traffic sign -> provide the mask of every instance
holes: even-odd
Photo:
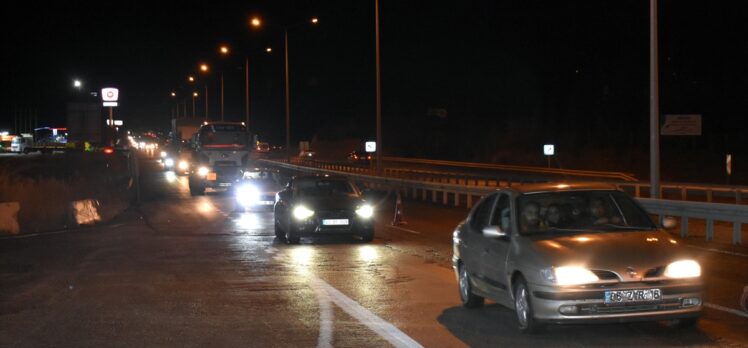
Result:
[[[687,136],[700,136],[702,126],[701,115],[696,114],[692,115],[665,115],[665,122],[661,128],[661,135]]]
[[[369,141],[365,142],[365,151],[369,153],[377,152],[376,151],[376,142],[374,141]]]
[[[555,153],[555,148],[553,144],[546,144],[543,146],[544,154],[544,155],[549,156],[553,156]]]

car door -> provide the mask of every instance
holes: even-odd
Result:
[[[499,297],[503,297],[507,295],[508,285],[506,273],[506,261],[510,247],[511,223],[511,212],[510,199],[509,195],[505,193],[501,193],[498,197],[496,204],[494,206],[488,226],[498,226],[502,231],[508,233],[507,237],[496,238],[483,236],[484,240],[481,252],[481,262],[483,279],[489,287],[489,292]]]
[[[481,260],[481,253],[485,244],[485,239],[482,232],[483,228],[488,225],[497,194],[492,194],[479,202],[471,214],[464,228],[464,232],[461,237],[461,258],[464,265],[466,267],[475,287],[484,292],[488,290],[488,287],[483,280]]]

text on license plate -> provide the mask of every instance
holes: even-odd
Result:
[[[209,172],[207,176],[207,180],[211,181],[215,181],[217,178],[217,174],[214,172]]]
[[[322,222],[323,225],[331,226],[334,225],[347,225],[349,224],[349,220],[347,219],[323,219]]]
[[[661,289],[640,289],[638,290],[605,291],[604,296],[605,296],[604,301],[606,304],[611,303],[620,303],[637,302],[656,301],[661,300]]]

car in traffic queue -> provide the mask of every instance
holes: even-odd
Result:
[[[349,153],[347,157],[347,161],[350,163],[370,163],[370,161],[374,158],[372,153],[368,153],[364,151],[356,150],[358,151],[353,151]]]
[[[519,330],[530,334],[548,324],[570,324],[641,321],[674,320],[681,326],[694,326],[702,312],[703,290],[700,263],[666,231],[656,226],[641,206],[629,196],[609,184],[536,184],[498,190],[484,197],[453,232],[453,267],[457,277],[460,299],[467,308],[482,306],[486,297],[515,311]]]
[[[285,188],[281,183],[282,176],[279,170],[267,168],[252,168],[244,171],[242,180],[235,189],[236,200],[240,208],[247,210],[273,209],[277,193]]]
[[[177,175],[189,175],[192,159],[192,154],[188,143],[180,143],[178,144],[170,144],[162,148],[160,152],[160,161],[162,164],[165,171],[172,171]]]
[[[283,190],[278,192],[274,208],[275,232],[276,237],[292,244],[298,244],[301,237],[308,236],[331,235],[358,235],[365,243],[374,239],[374,207],[366,201],[355,184],[343,176],[315,175],[303,175],[292,178]]]

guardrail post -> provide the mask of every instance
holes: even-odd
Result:
[[[460,196],[459,192],[455,192],[454,195],[454,205],[455,207],[459,207],[460,197]]]
[[[436,199],[437,194],[436,190],[433,190],[432,188],[432,202],[435,203],[437,202],[437,197]]]
[[[707,202],[711,203],[713,198],[713,191],[711,190],[707,190]]]
[[[681,230],[680,234],[681,238],[687,238],[688,236],[688,230],[689,220],[687,216],[682,216],[681,219]]]
[[[427,192],[425,188],[423,188],[421,189],[422,195],[422,200],[425,201],[427,200]]]
[[[738,245],[742,244],[742,224],[739,222],[733,222],[733,235],[732,242],[733,244]]]
[[[447,205],[448,203],[448,197],[449,193],[445,190],[446,191],[442,191],[442,201],[443,205]]]
[[[639,184],[636,184],[635,187],[635,197],[640,197],[640,193],[641,187]]]
[[[681,200],[685,201],[689,200],[687,198],[687,188],[685,187],[681,187]]]
[[[712,241],[714,236],[714,226],[713,219],[711,218],[707,218],[706,221],[706,240],[708,241]]]
[[[472,208],[472,195],[469,193],[468,193],[466,198],[467,208],[470,209]]]
[[[741,195],[743,193],[739,190],[735,190],[735,194],[736,204],[740,204],[742,203],[742,199]]]

